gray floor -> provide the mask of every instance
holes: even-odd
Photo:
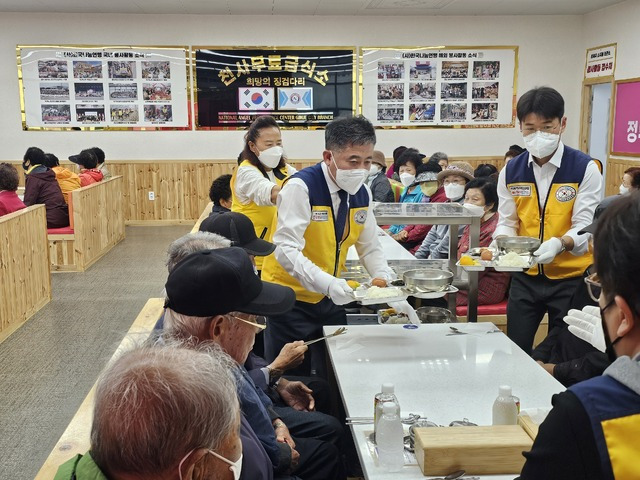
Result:
[[[53,274],[52,279],[52,301],[0,345],[0,479],[33,479],[89,390],[106,362],[111,356],[148,298],[160,296],[166,277],[164,262],[166,249],[169,243],[190,230],[188,226],[174,227],[126,227],[126,239],[84,273]]]

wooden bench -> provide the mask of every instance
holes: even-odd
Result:
[[[47,246],[46,219],[46,211],[44,205],[34,205],[25,209],[0,217],[0,343],[41,308],[51,300],[51,290],[50,271]]]
[[[123,177],[119,176],[74,190],[69,194],[70,228],[50,230],[48,235],[51,270],[55,272],[66,271],[84,271],[104,255],[125,237],[123,205]]]
[[[96,386],[94,385],[82,403],[66,429],[56,444],[35,478],[43,480],[53,479],[59,466],[77,454],[83,454],[90,449],[90,433],[92,421],[94,395]],[[131,348],[132,342],[141,343],[148,337],[162,312],[164,302],[164,298],[151,298],[147,302],[135,320],[111,359],[117,358],[123,352]]]
[[[506,298],[503,302],[493,305],[482,305],[478,306],[478,322],[491,322],[506,334],[507,332],[507,318],[506,316],[507,302]],[[534,346],[536,346],[544,340],[548,332],[548,315],[545,314],[537,330],[534,340]],[[456,311],[459,322],[466,322],[467,320],[466,316],[467,310],[467,306],[458,306]]]

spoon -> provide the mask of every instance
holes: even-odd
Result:
[[[453,333],[454,334],[463,335],[468,333],[466,332],[464,332],[453,326],[449,326],[449,328]]]
[[[316,339],[305,342],[303,345],[307,346],[320,341],[326,339],[346,333],[347,330],[346,327],[340,327],[330,334]]]
[[[465,470],[461,470],[454,472],[445,476],[446,477],[440,477],[432,479],[433,480],[455,480],[465,475]]]

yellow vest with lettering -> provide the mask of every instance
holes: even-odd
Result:
[[[305,245],[301,253],[325,272],[338,277],[345,267],[346,258],[348,249],[356,243],[364,227],[369,206],[369,196],[364,186],[354,195],[349,195],[349,207],[345,229],[340,241],[337,240],[331,196],[320,163],[302,170],[291,177],[303,179],[309,190],[309,201],[311,208],[311,217],[310,222],[304,234]],[[324,298],[324,294],[310,291],[305,288],[279,264],[274,255],[270,255],[264,262],[262,272],[262,280],[291,287],[296,292],[296,300],[316,304]],[[274,220],[273,230],[277,223],[277,216]]]
[[[538,237],[543,242],[555,237],[562,237],[572,226],[572,217],[575,200],[587,166],[591,159],[583,153],[569,147],[565,146],[560,168],[556,171],[549,190],[544,208],[540,209],[538,189],[532,169],[528,162],[528,152],[523,153],[509,162],[506,167],[506,184],[515,202],[519,221],[518,236]],[[562,252],[550,264],[534,266],[526,272],[530,275],[544,275],[550,279],[564,279],[580,276],[594,262],[591,252],[576,257],[569,252]]]
[[[261,238],[267,241],[271,241],[272,235],[271,225],[276,214],[276,206],[260,206],[251,200],[248,204],[242,204],[237,197],[235,188],[237,173],[237,168],[232,175],[230,184],[232,195],[232,205],[231,210],[245,215],[250,218],[253,223],[257,237]],[[278,175],[275,175],[276,185],[282,186],[287,177],[288,173],[287,166],[278,169]],[[250,167],[254,168],[261,173],[259,169],[247,160],[244,160],[238,167]],[[255,259],[257,269],[261,271],[264,257],[256,256]]]

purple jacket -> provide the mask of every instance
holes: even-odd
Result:
[[[24,203],[28,206],[36,204],[44,204],[46,209],[47,228],[61,228],[69,226],[68,206],[65,202],[54,172],[50,169],[41,165],[37,165],[29,174],[25,175],[25,182]]]

